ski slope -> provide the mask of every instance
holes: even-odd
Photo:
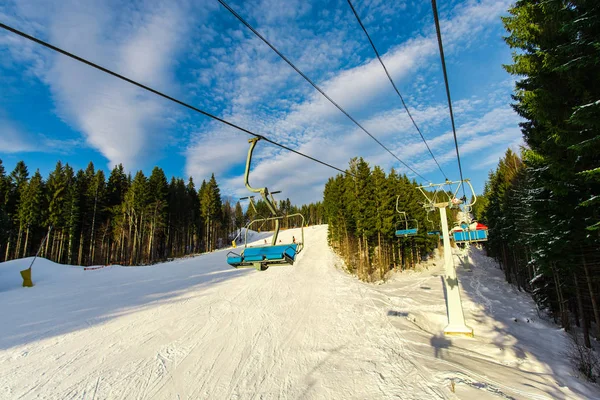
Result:
[[[571,369],[558,349],[565,348],[566,334],[538,318],[532,299],[503,283],[502,274],[491,261],[475,250],[471,253],[471,271],[458,267],[467,322],[475,331],[475,339],[441,336],[446,319],[440,261],[430,263],[427,270],[397,274],[386,284],[365,284],[342,271],[342,264],[326,245],[327,226],[305,228],[306,247],[294,266],[273,267],[263,272],[233,269],[226,264],[226,250],[146,267],[110,267],[84,271],[81,267],[63,266],[38,258],[33,268],[34,288],[22,288],[18,271],[28,267],[31,259],[0,263],[0,399],[292,399],[437,399],[575,399],[600,398],[600,390],[571,376]],[[299,229],[281,232],[283,243],[300,237]],[[265,237],[253,236],[261,244]]]

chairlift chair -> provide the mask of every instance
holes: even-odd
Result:
[[[405,237],[416,236],[418,233],[418,221],[415,219],[408,219],[405,211],[399,211],[399,200],[400,196],[397,196],[396,209],[397,212],[402,215],[401,221],[397,224],[395,234],[396,237]],[[403,225],[403,229],[399,229],[399,225]],[[409,229],[409,221],[412,221],[411,226]]]
[[[427,222],[431,225],[431,230],[426,233],[430,236],[438,236],[438,238],[441,234],[441,231],[439,230],[435,230],[435,226],[433,221],[429,219],[429,209],[428,212],[426,214],[426,218]],[[428,205],[423,205],[426,206]]]
[[[480,242],[484,242],[488,240],[488,228],[482,224],[473,221],[470,225],[467,221],[461,221],[452,231],[452,238],[455,243],[465,243]],[[473,228],[472,224],[475,224],[475,227]]]
[[[257,143],[260,138],[254,138],[249,140],[250,146],[248,153],[245,172],[245,186],[252,192],[259,193],[267,205],[272,215],[271,217],[263,217],[252,220],[246,227],[244,238],[244,248],[239,254],[231,250],[227,255],[227,263],[236,268],[255,268],[258,270],[266,270],[269,266],[280,265],[293,265],[297,255],[304,249],[304,227],[305,223],[304,216],[299,213],[288,215],[279,215],[275,206],[276,203],[273,194],[281,193],[279,191],[269,192],[268,187],[258,188],[254,188],[249,185],[249,177],[252,155],[254,149]],[[275,229],[272,240],[270,245],[249,247],[247,237],[248,230],[256,223],[265,223],[269,221],[275,221]],[[277,242],[281,220],[291,218],[301,218],[301,241],[297,243],[278,245]],[[256,210],[251,196],[251,206]]]

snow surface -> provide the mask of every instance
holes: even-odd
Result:
[[[446,337],[441,333],[446,321],[441,261],[430,262],[427,269],[394,274],[386,284],[366,284],[343,272],[341,260],[326,246],[327,226],[305,228],[306,247],[294,266],[272,267],[262,273],[251,269],[236,270],[226,265],[226,250],[146,267],[110,267],[85,271],[82,267],[64,266],[39,258],[33,266],[34,288],[22,288],[19,270],[29,267],[30,259],[0,263],[0,399],[40,398],[135,399],[151,398],[164,399],[270,399],[274,398],[343,399],[436,399],[577,399],[600,398],[599,389],[574,377],[564,355],[566,334],[538,317],[532,298],[505,283],[494,262],[472,248],[469,267],[462,266],[463,256],[455,255],[467,322],[475,331],[475,338]],[[281,232],[284,243],[301,234],[294,229]],[[261,244],[265,234],[255,237]]]

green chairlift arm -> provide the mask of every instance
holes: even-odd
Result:
[[[250,147],[248,153],[246,165],[244,178],[245,186],[252,192],[259,193],[267,205],[272,214],[273,217],[278,217],[277,211],[272,194],[269,191],[267,187],[259,188],[254,188],[250,186],[249,181],[249,177],[252,157],[253,151],[257,143],[260,138],[253,138],[248,140]],[[275,230],[272,241],[271,245],[276,245],[280,227],[280,219],[274,219],[275,223]]]

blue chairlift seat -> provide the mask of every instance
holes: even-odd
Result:
[[[397,231],[395,233],[396,237],[402,237],[413,236],[417,235],[417,228],[412,228],[414,229],[395,230]]]
[[[453,238],[456,243],[468,242],[472,242],[487,241],[488,235],[488,230],[467,230],[465,231],[456,231],[452,232]]]
[[[272,246],[250,247],[245,248],[241,254],[237,254],[233,252],[228,253],[227,263],[236,268],[240,267],[255,266],[261,266],[279,264],[288,264],[292,265],[298,252],[298,244],[292,244],[278,245]]]
[[[436,230],[432,231],[427,232],[427,234],[431,236],[437,236],[435,235],[440,236],[441,234],[441,232]]]

